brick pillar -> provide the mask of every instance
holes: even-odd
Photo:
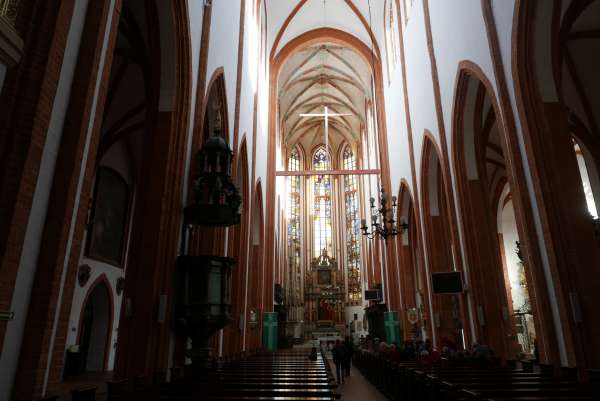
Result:
[[[548,249],[551,254],[551,261],[557,264],[554,273],[554,284],[559,301],[564,306],[562,323],[568,351],[575,351],[577,367],[600,369],[600,322],[597,307],[600,302],[600,292],[595,278],[600,277],[600,240],[593,237],[591,218],[588,213],[574,150],[566,111],[560,103],[545,103],[541,112],[546,120],[542,121],[540,134],[542,139],[536,142],[537,146],[530,156],[534,161],[535,172],[539,178],[541,213]]]
[[[469,260],[469,272],[471,280],[471,289],[473,293],[475,319],[477,324],[476,331],[479,337],[474,339],[491,346],[499,357],[506,358],[515,358],[511,344],[516,329],[508,320],[504,320],[502,309],[509,307],[508,295],[505,290],[504,273],[501,256],[500,244],[498,240],[495,209],[490,207],[491,203],[487,195],[484,180],[465,180],[464,209],[463,215],[465,230],[466,253]]]
[[[172,130],[173,116],[171,112],[160,112],[155,117],[149,116],[144,158],[141,177],[138,188],[136,211],[134,218],[134,230],[131,247],[131,256],[126,277],[126,286],[124,294],[124,303],[130,305],[130,313],[122,313],[119,328],[119,339],[115,371],[121,378],[142,374],[152,375],[156,370],[163,370],[167,368],[169,330],[171,315],[167,313],[167,320],[163,323],[157,321],[157,310],[161,295],[167,295],[169,311],[174,299],[174,276],[182,212],[181,203],[180,180],[172,180],[180,175],[178,158],[183,158],[183,152],[178,152],[176,139]]]
[[[44,146],[58,83],[67,36],[73,9],[73,1],[57,2],[35,1],[23,1],[17,28],[24,38],[26,43],[20,64],[8,70],[0,100],[0,200],[0,283],[0,311],[10,309],[24,239],[32,203]],[[0,322],[0,345],[3,343],[7,322]]]
[[[86,220],[88,202],[94,171],[95,151],[99,137],[99,130],[103,112],[103,100],[106,93],[116,29],[114,23],[107,51],[107,64],[102,73],[97,108],[93,108],[100,67],[100,56],[103,48],[107,22],[117,14],[108,15],[110,1],[98,1],[89,5],[71,92],[72,100],[68,105],[55,173],[52,184],[42,242],[30,300],[13,397],[18,400],[35,398],[41,396],[46,383],[46,393],[53,392],[61,379],[66,336],[76,272]],[[64,2],[60,10],[57,25],[68,30],[73,9],[71,2]],[[53,48],[57,52],[64,52],[66,31],[57,35]],[[84,155],[85,144],[88,139],[90,119],[93,115],[95,119],[90,137],[90,151]],[[60,67],[63,63],[52,59],[46,73]],[[34,131],[49,128],[44,124],[34,127]],[[79,188],[80,174],[84,174],[83,186]],[[67,272],[62,271],[67,260]],[[116,2],[116,9],[120,8],[120,2]],[[87,156],[87,164],[81,164]],[[75,200],[80,195],[79,204]]]

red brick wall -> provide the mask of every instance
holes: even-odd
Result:
[[[47,392],[53,392],[61,379],[65,345],[77,268],[84,232],[88,205],[95,168],[95,156],[100,134],[100,130],[115,37],[116,14],[108,16],[110,0],[90,2],[87,15],[67,113],[48,208],[41,249],[31,297],[21,355],[14,392],[16,399],[26,399],[42,395],[48,359],[52,353],[47,388]],[[113,18],[113,30],[107,53],[107,62],[102,74],[97,109],[93,110],[93,99],[98,78],[100,58],[108,18]],[[87,136],[89,120],[95,111],[95,118],[79,205],[75,203]],[[67,249],[74,207],[77,211],[71,248]],[[68,258],[66,277],[61,296],[61,279],[65,258]],[[61,307],[57,327],[54,323],[59,303]],[[56,329],[54,343],[51,336]],[[117,11],[121,4],[117,0]]]
[[[24,36],[25,42],[24,54],[20,64],[8,71],[0,101],[0,107],[3,111],[0,116],[0,278],[0,310],[8,310],[10,307],[26,229],[38,175],[44,145],[51,114],[63,57],[69,23],[72,14],[73,0],[60,2],[34,1],[24,1],[18,27]],[[0,344],[3,343],[7,322],[0,322]],[[21,24],[25,19],[29,25]]]

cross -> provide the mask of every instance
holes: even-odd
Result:
[[[327,150],[328,148],[328,127],[329,117],[344,116],[348,116],[353,115],[348,113],[330,113],[328,107],[324,106],[324,113],[305,113],[298,115],[301,117],[324,117],[325,125],[324,133],[325,137],[325,144]]]

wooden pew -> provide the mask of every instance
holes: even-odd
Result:
[[[333,381],[333,376],[328,362],[321,354],[316,361],[308,361],[308,351],[294,351],[274,354],[255,354],[244,359],[230,358],[217,361],[212,368],[208,368],[196,378],[185,377],[185,369],[177,369],[183,373],[181,378],[174,377],[173,382],[154,386],[146,391],[136,391],[132,394],[110,395],[109,401],[188,401],[221,400],[234,401],[330,401],[340,398],[333,390],[338,387]]]

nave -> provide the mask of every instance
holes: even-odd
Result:
[[[145,397],[151,398],[276,397],[279,390],[301,398],[315,390],[324,397],[413,400],[457,398],[552,401],[570,396],[594,400],[600,367],[600,290],[600,56],[600,0],[0,0],[0,401],[64,400]],[[357,367],[342,386],[331,380],[336,370],[330,348],[349,339]],[[313,344],[326,352],[312,362],[298,349]],[[279,378],[278,368],[295,372]]]

